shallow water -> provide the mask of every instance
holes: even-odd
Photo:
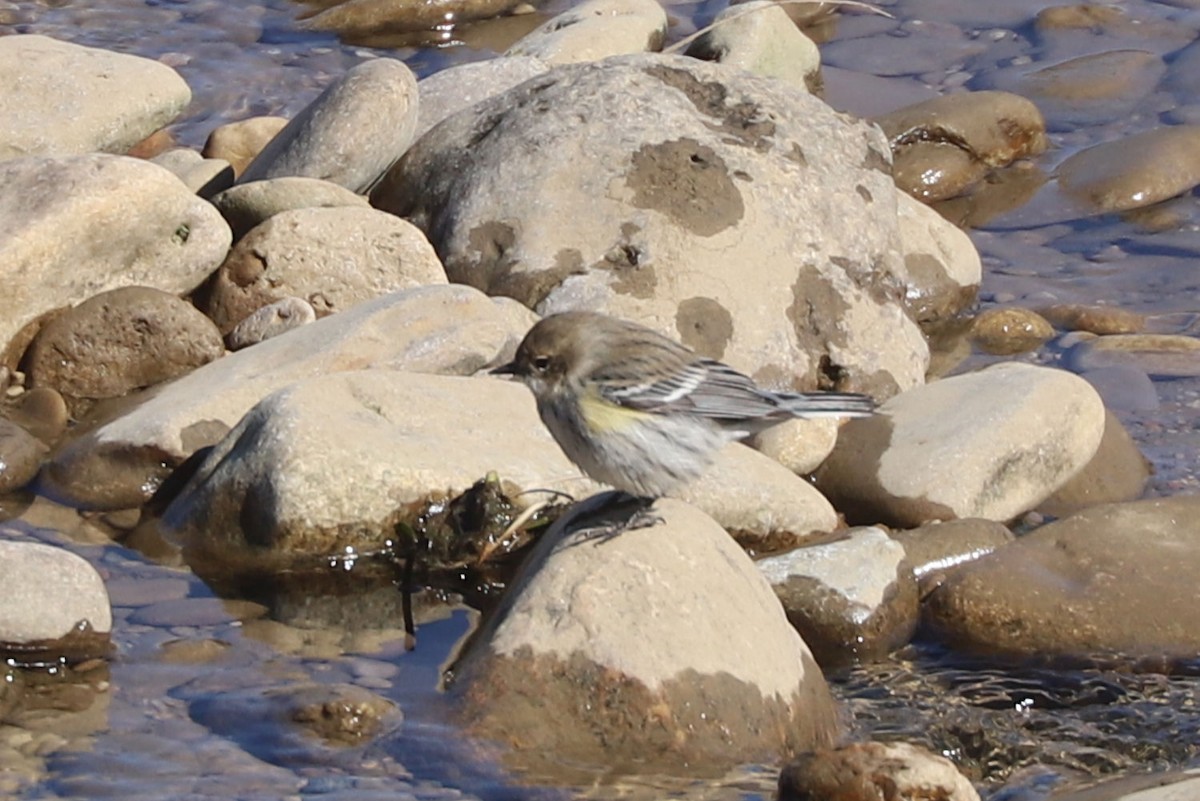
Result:
[[[110,663],[76,675],[29,674],[27,696],[38,701],[0,731],[0,795],[21,798],[281,798],[319,795],[330,799],[608,797],[764,799],[772,796],[776,768],[751,765],[720,782],[640,779],[637,784],[606,782],[570,793],[522,786],[455,730],[435,689],[442,663],[471,620],[464,607],[430,605],[415,651],[406,651],[390,589],[354,599],[221,601],[190,572],[113,543],[114,530],[39,502],[0,537],[32,537],[80,552],[100,568],[113,591],[115,656]],[[932,648],[910,648],[890,661],[833,677],[859,736],[917,741],[954,758],[991,799],[1031,799],[1096,776],[1194,765],[1200,741],[1196,670],[1170,676],[1098,670],[1008,669],[959,663]],[[36,33],[161,59],[177,68],[194,90],[193,105],[172,132],[181,144],[198,147],[215,125],[257,114],[295,114],[345,68],[379,53],[400,56],[421,76],[456,63],[490,57],[541,19],[536,15],[474,26],[453,46],[375,50],[295,30],[296,6],[286,2],[57,0],[0,4],[0,32]],[[1047,1],[909,0],[885,5],[897,19],[848,14],[824,30],[830,102],[843,109],[874,114],[956,88],[989,86],[1017,68],[1049,64],[1101,49],[1136,47],[1168,55],[1200,35],[1200,4],[1130,2],[1118,6],[1146,23],[1118,38],[1083,32],[1041,41],[1029,22]],[[1072,220],[1051,202],[1030,205],[971,232],[985,262],[982,304],[1109,303],[1150,315],[1154,330],[1195,334],[1200,328],[1200,196],[1193,192],[1161,209],[1171,222],[1154,233],[1114,215]],[[324,746],[295,737],[257,706],[271,691],[306,683],[359,685],[397,703],[405,718],[365,748]],[[1149,492],[1156,495],[1198,492],[1196,459],[1200,449],[1200,380],[1157,381],[1158,408],[1119,414],[1156,468]],[[1052,149],[1035,163],[1047,172],[1078,149],[1161,125],[1200,119],[1200,76],[1168,76],[1168,81],[1125,104],[1107,104],[1055,129]],[[674,39],[686,35],[717,13],[724,3],[669,4]],[[1028,359],[1054,364],[1060,353],[1051,345]]]

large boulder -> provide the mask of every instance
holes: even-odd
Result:
[[[371,195],[375,205],[407,217],[425,230],[453,280],[516,299],[542,313],[585,307],[646,323],[710,356],[730,362],[769,386],[808,390],[820,386],[871,391],[885,396],[922,382],[928,358],[927,345],[904,312],[895,188],[890,178],[888,145],[876,127],[847,118],[800,89],[730,68],[682,57],[641,54],[560,67],[446,119],[414,145]]]

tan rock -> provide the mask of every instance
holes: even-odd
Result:
[[[6,290],[0,294],[0,343],[8,343],[26,324],[51,311],[86,300],[97,293],[123,286],[142,285],[179,295],[193,290],[220,264],[232,241],[229,228],[210,204],[198,198],[171,173],[155,164],[124,157],[95,154],[58,159],[40,158],[15,159],[0,163],[0,279]]]
[[[714,768],[776,756],[781,751],[829,744],[836,730],[835,713],[825,682],[802,640],[789,625],[764,578],[718,526],[694,508],[676,501],[661,501],[656,509],[665,522],[607,537],[593,528],[621,515],[604,516],[589,503],[547,533],[512,584],[502,604],[455,667],[452,693],[460,702],[469,731],[515,748],[509,764],[534,773],[554,765],[559,776],[563,765],[637,764],[639,772],[677,772],[699,762]],[[688,609],[688,625],[679,625],[678,610]]]
[[[245,169],[262,150],[288,123],[288,119],[283,117],[262,116],[225,124],[213,129],[206,141],[201,154],[206,158],[222,159],[230,164],[236,177],[240,177]]]
[[[465,286],[436,286],[388,295],[284,334],[214,362],[146,395],[134,409],[77,438],[57,453],[42,477],[58,496],[82,507],[111,509],[142,505],[170,470],[197,449],[218,442],[247,411],[269,393],[299,379],[325,373],[374,367],[467,375],[510,354],[533,321],[529,312],[520,320],[509,302],[497,302]]]
[[[0,120],[0,160],[32,156],[67,156],[97,151],[120,154],[176,118],[187,106],[192,96],[189,87],[172,68],[151,59],[87,47],[41,36],[16,34],[0,37]]]
[[[977,516],[1003,522],[1035,507],[1082,470],[1098,450],[1105,424],[1104,406],[1093,388],[1082,379],[1064,371],[1007,361],[977,372],[946,378],[901,394],[883,404],[875,416],[849,421],[841,430],[836,448],[816,474],[818,487],[850,521],[911,527],[935,520]]]
[[[370,208],[334,207],[298,209],[277,213],[239,240],[205,289],[201,307],[225,334],[259,308],[292,295],[308,301],[320,317],[348,309],[355,305],[397,290],[446,283],[445,273],[435,251],[420,230],[402,219]]]
[[[146,287],[126,287],[99,294],[54,318],[36,335],[24,359],[31,387],[49,387],[73,398],[112,398],[180,376],[225,354],[225,349],[215,325],[189,303],[172,294]]]

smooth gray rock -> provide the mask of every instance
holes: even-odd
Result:
[[[821,88],[820,53],[816,44],[794,23],[783,6],[768,0],[752,0],[727,7],[712,20],[713,28],[691,43],[685,52],[691,57],[718,62],[729,66],[781,80],[808,91],[817,91]]]
[[[414,139],[418,139],[444,119],[475,104],[507,90],[550,69],[550,65],[533,56],[507,56],[451,66],[418,81],[419,103],[418,125]]]
[[[255,227],[277,214],[286,211],[307,208],[358,207],[366,208],[370,205],[364,197],[336,184],[321,179],[296,176],[287,176],[235,185],[213,196],[210,200],[230,225],[235,240],[240,240]]]

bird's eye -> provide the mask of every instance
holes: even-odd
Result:
[[[542,355],[544,356],[538,356],[533,359],[532,364],[535,370],[539,372],[544,372],[550,367],[550,357]]]

